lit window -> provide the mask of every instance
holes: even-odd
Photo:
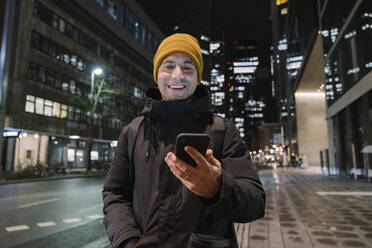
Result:
[[[84,71],[85,67],[85,65],[82,59],[80,57],[77,63],[77,69],[81,71]]]
[[[70,83],[70,92],[73,94],[75,94],[76,90],[76,84],[75,80],[71,80]]]
[[[62,82],[62,89],[63,91],[67,91],[68,93],[69,89],[69,79],[65,77],[63,77]]]
[[[27,95],[26,98],[25,111],[30,113],[34,113],[35,109],[35,96],[29,95]]]
[[[53,102],[53,111],[52,116],[55,117],[59,118],[60,116],[61,110],[60,112],[60,107],[61,107],[60,103],[56,102]]]
[[[104,0],[96,0],[96,1],[101,7],[105,7],[105,3]]]
[[[70,62],[71,60],[71,65],[75,66],[76,68],[77,64],[77,55],[73,55],[72,54],[71,58]]]
[[[36,97],[36,114],[40,114],[43,115],[44,111],[44,100],[45,99]]]
[[[67,64],[71,63],[70,62],[70,55],[66,52],[68,51],[64,51],[67,53],[63,54],[63,62],[65,62]]]
[[[65,119],[67,116],[67,105],[61,104],[61,113],[60,117],[61,119]]]
[[[110,16],[115,20],[117,19],[117,7],[115,3],[111,0],[107,0],[107,11]]]
[[[64,19],[60,18],[59,21],[59,31],[63,33],[65,32],[65,23],[66,23]]]
[[[48,100],[45,100],[44,105],[44,115],[49,116],[51,117],[52,115],[52,110],[53,106],[52,101]]]
[[[74,120],[74,107],[72,106],[68,106],[68,114],[67,112],[68,116],[68,120]]]

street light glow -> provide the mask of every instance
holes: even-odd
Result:
[[[102,74],[103,70],[101,68],[97,68],[93,70],[92,74],[98,75]]]

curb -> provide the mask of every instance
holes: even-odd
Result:
[[[54,180],[67,179],[79,178],[92,177],[104,177],[108,174],[96,174],[94,175],[69,175],[55,176],[40,178],[22,179],[11,180],[5,181],[0,181],[0,185],[10,184],[23,183],[33,182],[44,181]]]

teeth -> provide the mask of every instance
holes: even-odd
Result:
[[[170,85],[169,87],[171,88],[180,89],[186,87],[182,85]]]

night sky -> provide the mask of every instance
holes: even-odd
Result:
[[[230,42],[243,41],[243,43],[250,44],[257,47],[257,51],[261,60],[260,67],[268,68],[270,61],[270,47],[272,44],[272,36],[270,14],[270,0],[211,0],[211,24],[213,29],[224,29],[225,42]],[[182,5],[182,1],[166,0],[151,1],[147,0],[136,0],[147,14],[158,26],[166,35],[174,33],[173,29],[175,25],[174,18],[186,8]],[[199,7],[200,0],[188,0],[187,4],[192,4]]]
[[[265,0],[212,0],[211,17],[212,28],[223,28],[225,31],[225,36],[226,40],[250,40],[259,43],[271,43],[271,27],[269,18],[270,14],[270,0]],[[144,10],[166,35],[173,32],[174,22],[173,23],[174,16],[181,12],[182,12],[182,1],[166,0],[153,1],[145,0],[137,0]],[[193,2],[197,7],[199,1],[193,0],[187,0]]]

